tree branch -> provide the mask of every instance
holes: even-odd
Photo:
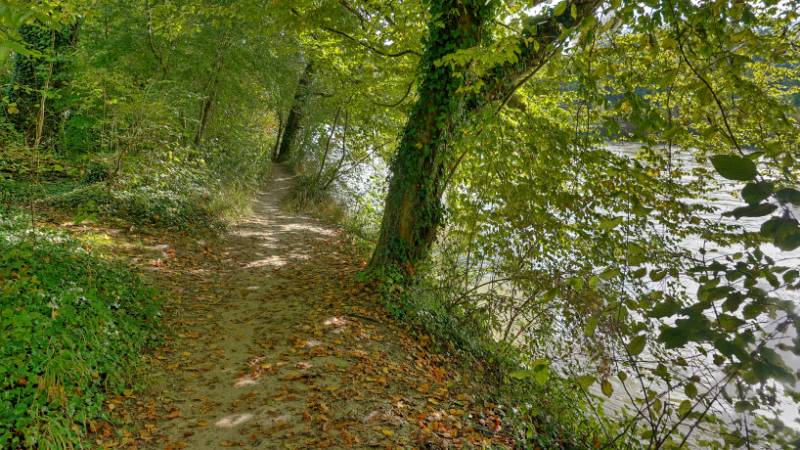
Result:
[[[378,106],[387,107],[395,107],[400,105],[409,95],[414,85],[416,80],[412,80],[408,85],[407,89],[404,95],[397,101],[393,103],[388,104],[372,101],[372,103]]]
[[[488,74],[483,80],[486,88],[482,90],[480,102],[501,101],[500,109],[505,106],[514,93],[540,70],[560,48],[569,33],[561,33],[564,28],[573,28],[579,24],[585,19],[591,17],[602,3],[602,0],[575,0],[568,3],[564,13],[558,16],[552,11],[544,15],[533,17],[528,20],[523,30],[519,45],[520,53],[516,62],[508,62],[497,67]],[[576,12],[574,18],[571,13],[573,6]]]
[[[351,36],[346,33],[327,26],[321,26],[322,29],[331,33],[339,35],[380,55],[387,57],[401,57],[410,54],[421,58],[421,54],[413,50],[404,50],[394,53],[390,53],[383,50],[368,42],[363,41]]]

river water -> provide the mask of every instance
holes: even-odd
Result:
[[[705,203],[713,207],[715,211],[704,214],[704,219],[739,225],[749,231],[758,231],[766,217],[732,219],[721,214],[744,205],[739,193],[744,183],[724,179],[718,176],[707,181],[713,188]],[[785,424],[800,430],[800,411],[797,404],[783,394],[780,386],[778,403],[780,411],[779,415]],[[783,251],[770,244],[763,244],[761,250],[767,255],[773,258],[779,265],[791,267],[800,267],[800,249],[789,252]],[[691,169],[697,167],[698,163],[689,152],[674,152],[673,157],[673,164],[683,169],[685,173],[691,173]],[[641,148],[641,144],[631,143],[612,143],[607,148],[618,155],[634,158]],[[617,382],[619,388],[608,402],[609,410],[613,413],[629,402],[629,398],[621,393],[622,389]],[[702,248],[708,249],[704,240],[698,237],[684,239],[681,245],[686,249],[697,253]],[[792,353],[779,351],[790,368],[795,371],[800,370],[800,357]],[[713,373],[715,366],[710,360],[704,365],[712,372],[705,375],[706,383],[713,384],[713,380],[725,377],[721,372]],[[775,293],[782,298],[793,300],[800,310],[800,292],[784,291]],[[713,249],[708,252],[709,257],[733,253],[742,249],[729,247],[721,249]],[[695,292],[697,288],[696,282],[688,278],[680,278],[687,292]],[[626,384],[630,390],[637,391],[638,387],[629,380]],[[792,207],[792,212],[795,217],[800,217],[800,208]],[[688,175],[684,179],[685,183],[695,180]],[[717,410],[723,417],[730,412]],[[673,396],[673,401],[679,401],[684,398]],[[658,289],[659,285],[652,285],[653,289]],[[599,394],[599,388],[595,388],[595,394]],[[800,389],[800,383],[793,388]],[[646,353],[640,357],[647,358]]]
[[[713,207],[714,211],[706,214],[704,218],[738,224],[748,231],[758,231],[765,218],[743,218],[736,220],[721,214],[744,204],[739,195],[743,183],[716,177],[707,181],[714,188],[704,203]],[[351,171],[344,184],[349,194],[348,204],[355,198],[363,199],[372,196],[373,207],[383,206],[380,202],[381,194],[376,194],[374,186],[382,184],[378,180],[385,179],[387,172],[385,165],[377,157],[373,163],[360,167],[364,170]],[[761,250],[784,266],[800,267],[800,249],[790,252],[785,252],[769,244],[764,244]],[[800,412],[798,405],[782,394],[779,400],[781,419],[788,425],[800,430]],[[617,380],[613,396],[605,401],[606,412],[613,415],[621,410],[623,406],[630,405],[630,401]],[[631,143],[612,143],[607,145],[608,149],[618,155],[634,159],[641,148],[641,144]],[[692,168],[697,167],[698,163],[690,152],[676,151],[673,155],[673,164],[683,169],[684,173],[690,174]],[[699,238],[688,238],[681,243],[684,248],[691,251],[697,251],[705,247],[705,242]],[[800,357],[791,353],[781,352],[789,366],[795,371],[800,370]],[[713,373],[714,364],[708,361],[707,367],[713,372],[705,374],[704,379],[707,384],[713,384],[713,379],[723,377],[722,372]],[[796,292],[780,292],[781,297],[794,300],[800,306],[800,294]],[[687,292],[695,292],[697,287],[691,279],[681,279]],[[735,252],[738,248],[727,248],[709,251],[709,256]],[[629,379],[625,385],[634,395],[640,388]],[[601,398],[599,387],[596,383],[591,392]],[[794,208],[794,217],[800,217],[800,208]],[[691,175],[686,175],[683,181],[687,182],[694,181]],[[680,395],[671,397],[674,402],[682,400]],[[653,284],[652,289],[659,289],[659,285]],[[723,417],[726,412],[717,410]]]

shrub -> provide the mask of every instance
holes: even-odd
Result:
[[[0,448],[68,448],[81,442],[92,420],[105,418],[102,404],[108,394],[121,392],[129,383],[127,376],[143,349],[154,342],[157,311],[156,293],[125,267],[98,259],[83,249],[77,242],[63,235],[25,230],[21,220],[0,218]]]
[[[197,171],[176,167],[172,167],[168,170],[136,176],[127,176],[112,183],[111,179],[104,183],[94,183],[86,185],[72,191],[48,198],[46,202],[48,206],[77,212],[82,217],[96,215],[101,217],[123,219],[126,223],[172,229],[182,229],[191,227],[206,228],[218,228],[223,226],[220,212],[214,209],[212,200],[214,180],[210,180]]]

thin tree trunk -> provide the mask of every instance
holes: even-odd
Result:
[[[211,111],[215,100],[216,93],[215,91],[208,95],[201,106],[201,113],[199,123],[200,121],[194,140],[194,145],[197,146],[201,143],[211,115]]]
[[[220,55],[217,60],[211,80],[209,83],[208,92],[202,104],[200,113],[199,124],[194,140],[195,146],[200,145],[208,125],[214,103],[216,99],[221,71],[223,66],[223,57]]]
[[[275,161],[282,162],[289,160],[298,133],[302,122],[305,106],[309,93],[309,89],[313,73],[312,63],[308,62],[301,77],[293,100],[293,104],[288,116],[286,122],[278,151],[275,157]]]
[[[276,114],[277,114],[278,123],[278,127],[276,135],[276,138],[271,155],[273,161],[277,157],[278,151],[282,138],[284,126],[283,115],[279,109]]]
[[[147,24],[147,43],[155,59],[160,71],[162,79],[167,78],[168,71],[163,54],[158,48],[155,42],[154,35],[151,6],[149,2],[145,0],[145,8]]]
[[[349,123],[349,114],[347,110],[345,110],[345,116],[343,132],[342,137],[342,154],[337,164],[332,173],[326,182],[322,185],[321,190],[325,192],[336,179],[340,171],[345,159],[347,155],[347,147],[346,140]]]
[[[327,159],[332,141],[335,134],[336,129],[341,111],[341,106],[337,110],[325,148],[322,156],[320,162],[320,166],[317,174],[315,178],[316,182],[319,183],[321,179]]]
[[[38,23],[24,25],[18,30],[27,48],[43,53],[47,58],[37,57],[15,53],[9,87],[6,93],[8,100],[16,106],[17,112],[8,117],[16,129],[22,132],[31,140],[35,139],[40,116],[40,99],[37,94],[42,88],[45,80],[39,79],[36,73],[45,68],[44,63],[48,64],[46,69],[49,73],[47,80],[49,89],[57,90],[62,87],[66,79],[65,73],[68,66],[64,59],[59,57],[64,55],[77,43],[80,22],[57,29],[51,29]],[[49,137],[58,128],[54,120],[58,116],[51,111],[45,111],[45,124],[42,132]]]
[[[36,129],[33,147],[38,151],[43,137],[46,113],[46,105],[47,93],[49,89],[53,73],[54,62],[51,60],[48,66],[48,73],[41,93],[40,94],[40,100],[38,116],[36,125]],[[53,31],[53,42],[55,42],[55,31]]]

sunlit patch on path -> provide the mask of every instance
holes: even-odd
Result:
[[[235,414],[224,417],[218,420],[215,424],[217,427],[224,428],[233,428],[243,424],[253,418],[253,414],[245,413],[243,414]]]
[[[153,397],[139,401],[135,421],[141,423],[141,431],[129,439],[132,448],[212,450],[223,448],[422,448],[505,447],[509,442],[499,428],[492,430],[470,423],[471,418],[497,417],[494,405],[480,406],[463,376],[452,376],[446,359],[431,352],[426,337],[413,337],[386,318],[372,289],[354,282],[358,266],[334,229],[306,216],[286,212],[278,206],[293,180],[280,167],[276,167],[272,183],[254,204],[253,215],[214,242],[202,241],[175,251],[154,270],[172,296],[165,315],[168,330],[174,331],[172,340],[152,357],[155,380]]]

